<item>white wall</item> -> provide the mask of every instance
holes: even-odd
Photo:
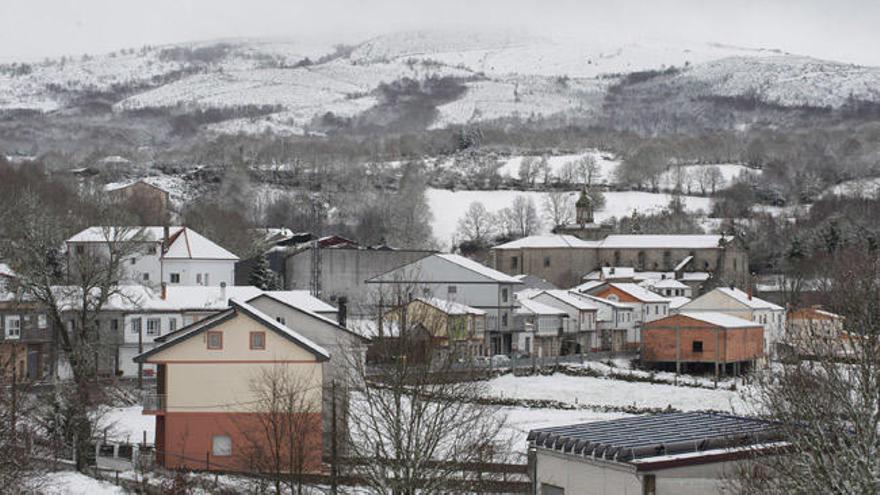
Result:
[[[161,242],[144,242],[141,254],[134,255],[124,260],[123,264],[127,278],[126,283],[149,284],[160,284],[162,270],[160,260]],[[109,250],[107,244],[103,242],[68,242],[68,262],[71,270],[75,270],[76,263],[75,259],[77,246],[83,246],[86,253],[93,253],[108,257]],[[144,273],[148,275],[148,279],[143,278]]]
[[[179,259],[162,259],[163,281],[171,285],[195,286],[193,285],[218,286],[225,282],[228,287],[234,285],[234,270],[235,262],[231,260],[201,260]],[[175,284],[171,282],[171,273],[176,273],[180,275],[180,282]],[[207,284],[205,280],[205,274],[207,274]],[[198,281],[201,273],[201,282]]]

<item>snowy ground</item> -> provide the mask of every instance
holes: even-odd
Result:
[[[597,150],[589,150],[584,153],[556,155],[547,157],[548,164],[556,177],[565,164],[581,159],[588,155],[593,157],[599,167],[599,171],[596,177],[594,177],[594,183],[599,185],[610,184],[614,182],[616,171],[620,163],[618,159],[608,153]],[[504,176],[508,176],[519,179],[519,169],[523,156],[515,156],[505,160],[504,164],[499,170],[499,175]],[[537,182],[542,182],[544,178],[539,178]]]
[[[864,178],[843,182],[834,186],[828,190],[827,194],[843,196],[867,198],[877,198],[880,193],[880,178]]]
[[[38,481],[39,486],[36,492],[45,495],[113,495],[126,493],[122,488],[118,487],[111,483],[98,480],[80,473],[69,471],[47,473],[41,476]]]
[[[155,432],[155,415],[142,415],[142,406],[128,406],[108,409],[103,413],[99,424],[101,430],[107,429],[107,439],[119,442],[137,443],[142,441],[146,431],[147,443],[153,443]]]
[[[464,214],[471,202],[481,201],[489,211],[496,212],[511,205],[515,197],[522,195],[534,200],[539,212],[543,210],[543,203],[546,193],[541,192],[500,190],[496,191],[454,191],[439,189],[428,189],[427,194],[428,202],[434,217],[432,225],[434,236],[443,248],[447,248],[451,245],[459,220]],[[631,191],[627,192],[605,192],[606,206],[595,213],[596,222],[601,222],[610,218],[628,216],[635,210],[644,213],[656,212],[668,205],[671,198],[669,194]],[[701,210],[707,212],[711,210],[711,199],[706,197],[684,196],[684,200],[688,210],[693,211]],[[544,233],[550,228],[545,225]],[[571,192],[573,198],[578,192]]]

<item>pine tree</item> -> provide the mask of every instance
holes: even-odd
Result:
[[[271,290],[272,279],[274,278],[270,267],[268,258],[264,252],[258,258],[257,256],[256,265],[251,273],[249,281],[251,285],[263,290]]]
[[[640,216],[637,210],[633,209],[630,222],[631,234],[641,234],[642,232]]]

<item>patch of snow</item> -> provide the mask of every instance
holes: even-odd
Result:
[[[41,475],[38,481],[39,485],[39,493],[46,495],[122,495],[126,493],[122,488],[105,481],[101,481],[81,473],[72,471],[63,471],[59,472],[52,472]]]

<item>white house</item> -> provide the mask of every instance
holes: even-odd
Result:
[[[189,286],[218,286],[224,283],[228,286],[234,285],[234,267],[238,257],[195,231],[187,227],[132,227],[123,232],[116,231],[117,227],[89,227],[67,240],[68,265],[72,269],[76,266],[75,257],[87,254],[100,254],[108,252],[110,242],[136,242],[142,245],[138,254],[131,257],[126,263],[128,283],[138,283],[157,287],[161,284]]]
[[[405,293],[412,297],[434,297],[463,304],[486,311],[490,350],[493,354],[508,353],[514,351],[513,338],[514,324],[513,319],[516,303],[514,292],[522,283],[515,278],[459,255],[439,253],[430,255],[367,280],[374,293],[373,300],[392,307],[396,303],[387,300],[392,293],[400,294]],[[389,308],[381,308],[382,315]]]
[[[577,297],[589,300],[598,306],[597,317],[597,330],[598,342],[594,342],[594,350],[610,351],[629,350],[637,349],[640,342],[640,334],[636,316],[636,304],[620,302],[580,293],[574,292]]]
[[[564,326],[564,336],[569,345],[568,352],[575,353],[585,352],[596,347],[596,338],[598,305],[567,290],[546,290],[531,295],[529,299],[563,310],[569,316]]]
[[[562,353],[563,333],[564,324],[568,318],[567,312],[563,310],[540,302],[533,299],[520,298],[515,312],[516,326],[523,331],[516,333],[516,346],[517,350],[530,355],[534,354],[539,357],[558,355]]]
[[[683,305],[679,308],[679,312],[696,312],[709,311],[722,313],[748,320],[761,323],[764,328],[764,349],[766,354],[772,355],[775,344],[784,337],[786,315],[784,308],[773,303],[753,296],[750,292],[748,293],[734,287],[719,287],[702,295]]]

